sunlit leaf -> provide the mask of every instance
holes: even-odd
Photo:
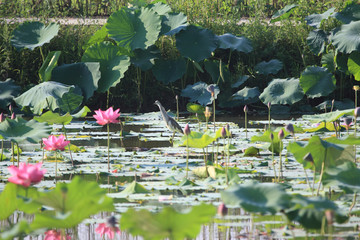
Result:
[[[350,73],[354,75],[355,80],[360,81],[360,52],[355,51],[351,53],[348,59],[348,69]]]
[[[187,111],[192,112],[190,113],[194,113],[203,114],[205,110],[205,107],[201,105],[190,103],[189,102],[186,106]]]
[[[51,79],[52,71],[57,65],[57,63],[61,53],[61,51],[52,51],[50,52],[49,52],[42,65],[39,70],[39,76],[41,81],[48,81]]]
[[[206,133],[191,131],[192,132],[188,135],[184,135],[181,139],[179,145],[182,146],[187,146],[187,145],[192,148],[204,148],[206,147],[214,141],[217,139],[208,131]]]
[[[35,116],[34,119],[35,120],[39,122],[45,122],[49,124],[49,125],[58,124],[62,124],[66,125],[70,123],[73,117],[68,113],[65,113],[67,114],[61,116],[59,113],[55,113],[51,111],[49,111],[39,116]]]
[[[348,23],[350,24],[345,24],[341,26],[341,30],[336,33],[331,39],[332,40],[332,44],[336,47],[337,50],[344,53],[348,53],[348,54],[354,51],[360,51],[360,40],[358,36],[360,31],[360,21],[355,21],[353,22]]]
[[[348,109],[344,110],[338,110],[326,113],[311,115],[303,115],[303,119],[306,120],[316,123],[321,122],[333,122],[341,118],[342,116],[347,115],[353,116],[354,114],[354,109]]]

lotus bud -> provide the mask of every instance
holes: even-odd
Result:
[[[209,107],[205,107],[205,109],[204,114],[206,118],[210,118],[211,114],[210,108]]]
[[[10,112],[11,114],[12,112],[12,105],[10,104],[8,108]]]
[[[221,135],[224,139],[226,136],[226,131],[225,127],[222,127],[221,131]]]
[[[228,211],[228,209],[224,203],[220,203],[220,205],[218,207],[217,212],[219,216],[223,216],[227,215]]]
[[[212,84],[207,87],[207,91],[210,92],[212,97],[214,96],[215,88],[213,84]]]
[[[11,119],[15,119],[16,118],[16,114],[13,112],[11,116]]]
[[[273,141],[274,140],[274,136],[273,133],[270,133],[270,140]]]
[[[356,107],[358,108],[355,108],[354,113],[355,118],[358,118],[356,117],[360,116],[360,107]]]
[[[358,91],[360,88],[358,85],[354,85],[353,88],[353,90]]]
[[[269,110],[271,107],[271,102],[268,102],[267,106]]]
[[[248,112],[248,108],[247,105],[245,105],[243,110],[246,114]]]
[[[306,154],[303,158],[303,160],[309,162],[314,163],[314,161],[311,153],[310,152]]]
[[[0,116],[0,123],[4,121],[5,118],[3,113],[1,113]]]
[[[116,226],[117,222],[115,217],[113,216],[109,217],[107,220],[107,224],[112,228],[116,228]]]
[[[278,134],[278,137],[280,140],[284,138],[285,135],[283,129],[281,129]]]
[[[189,135],[191,131],[189,125],[190,124],[186,124],[185,128],[184,129],[184,133],[185,135]]]
[[[285,128],[286,131],[291,133],[293,136],[294,134],[295,133],[293,124],[290,123],[286,125]]]
[[[178,95],[177,96],[176,94],[175,99],[178,100]]]

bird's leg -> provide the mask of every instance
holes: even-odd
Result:
[[[175,131],[174,130],[172,137],[170,141],[170,143],[173,143],[173,140],[175,135]]]

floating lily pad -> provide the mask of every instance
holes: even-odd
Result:
[[[149,193],[149,191],[144,187],[140,184],[135,181],[134,181],[129,185],[124,189],[124,190],[120,192],[120,194],[129,195],[139,193]]]

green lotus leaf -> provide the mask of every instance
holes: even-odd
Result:
[[[281,140],[279,139],[278,134],[280,130],[276,132],[267,130],[263,134],[251,137],[251,142],[267,142],[271,143],[269,147],[268,146],[269,151],[272,151],[277,154],[280,152],[280,144]],[[271,132],[273,135],[273,140],[271,140],[270,136]],[[285,133],[285,137],[289,135],[286,131]]]
[[[205,108],[204,106],[192,103],[188,103],[186,106],[187,111],[193,113],[204,114]]]
[[[171,12],[171,7],[168,5],[161,2],[157,2],[154,4],[150,4],[146,6],[148,7],[159,15],[164,15]]]
[[[292,197],[291,202],[292,207],[288,210],[285,213],[291,221],[296,221],[300,223],[304,228],[309,229],[320,229],[325,218],[325,211],[334,211],[334,222],[340,223],[344,223],[348,218],[345,213],[342,212],[334,202],[328,199],[321,197],[314,197],[308,198],[298,194],[297,194]]]
[[[59,108],[66,112],[71,112],[75,110],[80,105],[82,101],[81,90],[76,88],[72,85],[73,86],[69,86],[58,82],[49,81],[38,84],[22,94],[18,97],[14,99],[18,106],[24,107],[28,106],[33,113],[39,115],[43,109],[47,109],[53,111]],[[66,111],[70,109],[72,111]]]
[[[172,35],[177,33],[181,30],[187,27],[187,17],[185,14],[181,13],[169,13],[164,16],[163,16],[161,33],[159,34],[164,35]]]
[[[346,148],[323,140],[319,136],[313,135],[306,145],[300,142],[290,142],[287,148],[294,156],[296,160],[306,168],[313,168],[315,165],[315,170],[320,173],[322,162],[325,161],[325,169],[337,166],[347,161],[353,161],[354,157],[354,152],[352,146]],[[309,153],[313,155],[314,164],[304,160],[304,156]]]
[[[49,52],[42,65],[39,70],[39,76],[41,81],[49,81],[51,78],[52,71],[57,65],[57,63],[61,53],[61,51],[52,51],[50,52]]]
[[[284,19],[288,19],[298,5],[296,4],[289,4],[291,5],[287,5],[283,8],[277,11],[271,18],[271,23],[283,20]]]
[[[273,79],[264,90],[262,94],[259,97],[262,102],[266,104],[270,102],[272,103],[270,104],[293,104],[299,101],[303,98],[304,94],[301,88],[299,83],[299,79],[295,78],[289,78],[285,79]]]
[[[73,117],[68,113],[67,113],[64,115],[60,115],[59,113],[55,113],[51,111],[49,111],[39,116],[35,116],[34,119],[35,120],[39,122],[45,122],[50,125],[57,124],[66,125],[70,123],[72,121]]]
[[[340,165],[339,165],[335,168],[329,168],[325,171],[323,176],[322,183],[326,186],[336,186],[342,189],[347,193],[352,193],[354,192],[359,193],[360,191],[360,171],[353,162],[346,162]]]
[[[197,102],[202,105],[205,106],[212,103],[214,101],[213,100],[217,98],[217,96],[220,92],[219,87],[215,85],[214,95],[214,99],[212,98],[211,94],[207,90],[208,85],[206,83],[202,82],[198,82],[193,85],[187,85],[187,87],[181,91],[181,96],[190,98],[190,102]]]
[[[120,50],[118,47],[109,42],[103,42],[90,46],[85,52],[82,58],[82,62],[100,62],[100,67],[101,77],[98,83],[98,92],[104,92],[108,91],[110,87],[115,87],[120,81],[124,77],[124,73],[127,71],[130,64],[130,58],[125,55],[121,55]]]
[[[338,12],[334,13],[333,17],[346,24],[347,24],[353,21],[357,21],[360,20],[360,5],[354,1],[354,2],[349,4],[340,12]]]
[[[336,86],[336,80],[334,76],[328,71],[328,69],[322,67],[310,66],[305,69],[302,73],[300,79],[300,85],[306,95],[312,98],[324,96],[328,95],[335,90]]]
[[[346,24],[342,25],[340,31],[339,31],[331,38],[332,42],[332,43],[336,48],[336,50],[348,54],[354,51],[360,51],[360,40],[359,36],[360,28],[360,21],[355,21],[348,24]]]
[[[74,227],[90,216],[102,211],[113,211],[114,209],[113,201],[110,197],[106,196],[106,191],[100,187],[96,182],[90,182],[83,180],[79,177],[76,176],[70,183],[66,183],[62,182],[58,183],[54,189],[50,191],[41,193],[39,197],[35,201],[42,204],[48,208],[45,210],[36,214],[34,220],[31,224],[31,228],[35,229],[40,228],[69,228]]]
[[[81,89],[85,99],[86,100],[93,96],[94,92],[97,90],[99,81],[101,76],[100,69],[100,64],[96,62],[88,62],[84,63],[65,64],[54,69],[52,75],[52,81],[59,82],[68,85],[76,85]]]
[[[278,73],[283,67],[283,63],[280,61],[276,59],[273,59],[269,61],[268,62],[264,61],[257,64],[254,68],[255,71],[259,74],[265,75],[274,74]]]
[[[230,98],[230,100],[233,101],[237,101],[240,105],[244,105],[254,103],[258,101],[259,101],[260,92],[257,87],[249,88],[250,87],[246,87],[233,94]]]
[[[335,9],[336,8],[330,8],[325,12],[321,14],[313,14],[306,17],[305,16],[305,20],[307,24],[307,25],[318,28],[320,27],[322,21],[327,19],[334,13]]]
[[[244,76],[239,76],[235,83],[233,83],[231,84],[231,88],[236,88],[240,86],[244,83],[249,79],[249,76],[247,75],[242,75]]]
[[[190,239],[195,239],[198,235],[201,229],[201,226],[210,222],[216,213],[216,210],[214,206],[205,204],[201,204],[196,206],[192,207],[191,211],[184,213],[177,212],[173,207],[164,207],[161,212],[154,213],[145,209],[136,210],[133,208],[129,208],[126,212],[122,214],[120,221],[121,228],[133,235],[139,235],[146,240],[163,239],[171,239],[175,240]]]
[[[306,128],[305,131],[309,133],[316,132],[331,132],[335,131],[335,130],[339,131],[342,129],[338,126],[333,124],[335,123],[333,122],[321,122],[316,126],[312,128]],[[336,129],[335,128],[336,126]]]
[[[155,59],[157,59],[161,57],[161,55],[159,49],[154,45],[155,46],[150,46],[150,47],[144,50],[142,49],[135,49],[133,52],[134,56],[131,57],[131,63],[135,66],[140,68],[141,70],[146,71],[152,68],[155,63]]]
[[[244,151],[244,156],[251,156],[256,157],[254,156],[259,156],[260,149],[253,146],[251,146],[247,148]]]
[[[24,48],[28,49],[33,50],[37,47],[49,42],[58,34],[59,29],[59,25],[55,23],[51,23],[47,26],[40,22],[24,22],[17,27],[12,33],[10,41],[13,46],[17,49],[20,50]]]
[[[161,20],[159,15],[149,8],[143,8],[132,11],[126,8],[123,8],[113,13],[108,19],[106,26],[110,38],[116,41],[118,45],[133,50],[138,48],[145,49],[150,46],[154,44],[158,38],[161,28]]]
[[[92,45],[102,42],[106,40],[108,34],[107,31],[106,24],[104,25],[92,35],[90,39],[83,45],[82,49],[85,50]]]
[[[208,72],[211,77],[214,83],[218,83],[221,79],[223,82],[227,82],[231,80],[231,74],[226,64],[222,64],[222,62],[217,60],[205,60],[204,62],[205,70]]]
[[[51,132],[52,128],[45,123],[40,123],[34,120],[27,121],[20,117],[15,118],[17,119],[10,119],[6,118],[3,122],[0,123],[0,135],[6,140],[18,143],[27,142],[32,143],[36,143],[40,142],[42,138],[47,137]]]
[[[16,239],[20,236],[28,234],[31,230],[30,228],[27,220],[22,219],[17,222],[17,223],[13,225],[11,229],[3,231],[0,234],[0,239],[5,240],[9,240]]]
[[[340,138],[332,137],[326,139],[326,141],[330,142],[331,143],[345,145],[360,145],[360,137],[357,137],[353,135],[348,135],[344,138]]]
[[[335,56],[333,51],[330,52],[322,55],[321,61],[322,67],[323,67],[327,68],[329,72],[334,72],[335,70]]]
[[[149,191],[143,186],[135,181],[132,182],[132,183],[128,185],[125,189],[120,192],[120,193],[125,195],[127,196],[132,194],[141,193],[149,193]]]
[[[197,62],[205,59],[210,57],[212,52],[217,48],[217,40],[215,35],[208,29],[204,29],[191,25],[190,26],[176,34],[176,46],[182,56],[187,57]]]
[[[161,59],[155,60],[155,64],[153,68],[152,67],[152,71],[157,80],[161,82],[166,85],[170,83],[174,82],[179,79],[185,74],[186,70],[186,62],[183,58],[179,58],[181,59],[171,60]]]
[[[354,75],[355,80],[360,81],[360,52],[356,52],[358,51],[351,53],[348,59],[348,69],[350,73]]]
[[[11,102],[20,92],[21,91],[21,87],[16,85],[14,80],[9,78],[4,81],[0,81],[0,109],[5,109]]]
[[[86,113],[92,112],[87,106],[83,106],[78,112],[74,113],[73,113],[70,115],[74,118],[83,118],[88,114]]]
[[[307,44],[312,52],[317,55],[318,55],[324,52],[325,50],[326,45],[328,41],[328,37],[325,31],[324,31],[320,29],[316,29],[312,31],[311,31],[308,36],[306,40],[307,40]]]
[[[337,54],[335,56],[336,69],[348,75],[349,75],[348,68],[348,60],[349,54],[344,54],[340,52],[337,52]]]
[[[225,190],[221,192],[221,198],[226,205],[240,207],[249,212],[254,213],[266,214],[269,213],[273,215],[280,211],[288,208],[291,197],[287,194],[282,186],[277,184],[269,183],[260,183],[252,182],[239,185],[234,185]]]
[[[179,146],[187,146],[191,148],[204,148],[211,144],[212,142],[216,140],[216,137],[208,131],[204,133],[200,132],[191,131],[189,135],[184,135],[181,139],[179,143]]]
[[[354,109],[348,109],[344,110],[338,110],[326,113],[311,115],[303,115],[302,119],[307,120],[315,123],[322,122],[333,122],[341,118],[342,116],[347,115],[353,116],[354,114]]]
[[[253,46],[252,48],[251,42],[248,38],[244,37],[238,37],[232,34],[228,33],[222,35],[217,37],[219,41],[219,48],[226,49],[230,49],[233,51],[237,51],[247,53],[253,51]]]

